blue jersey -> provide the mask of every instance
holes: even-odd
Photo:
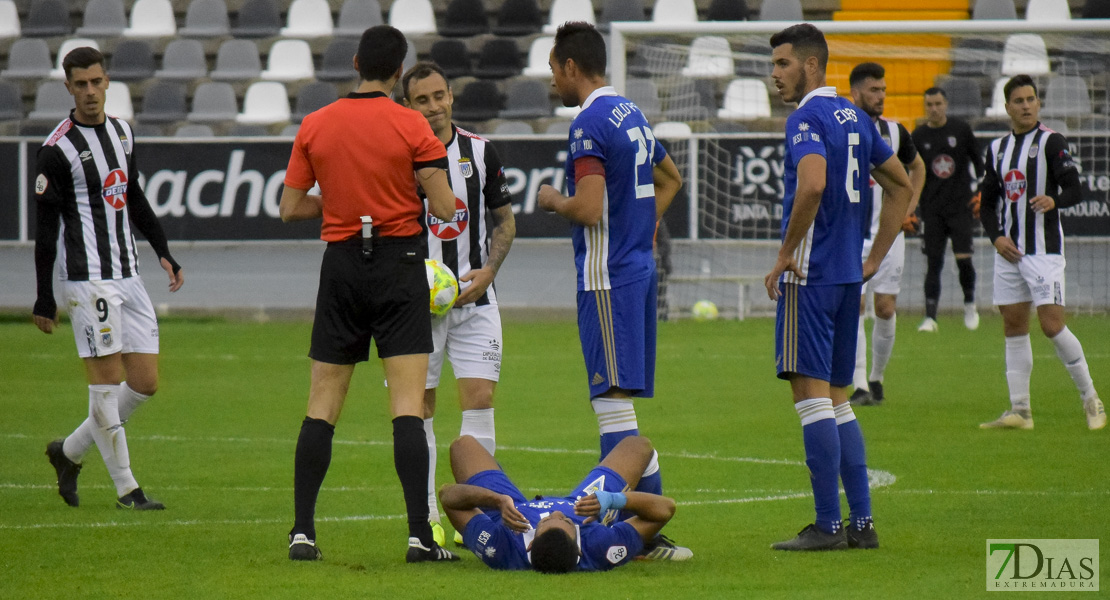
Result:
[[[878,136],[869,116],[849,101],[837,96],[834,87],[822,87],[808,94],[787,120],[784,159],[784,187],[782,233],[785,238],[797,190],[797,165],[804,156],[817,153],[826,160],[826,183],[816,218],[795,253],[795,259],[805,277],[800,279],[790,271],[783,274],[783,282],[805,285],[830,285],[862,282],[862,251],[864,235],[869,223],[870,199],[865,197],[869,187],[871,165],[881,165],[893,155],[892,149]]]
[[[566,165],[566,182],[569,195],[575,195],[575,159],[592,156],[603,160],[606,184],[602,217],[598,224],[590,227],[575,225],[572,234],[579,291],[604,290],[645,279],[656,271],[652,251],[656,218],[653,167],[667,156],[663,146],[657,142],[645,116],[633,102],[616,94],[612,87],[603,87],[593,92],[583,105],[583,109],[572,123]]]
[[[576,569],[580,571],[599,571],[608,570],[628,562],[642,549],[643,542],[636,529],[631,525],[622,521],[609,526],[593,521],[584,525],[585,518],[574,514],[575,499],[571,497],[543,497],[529,502],[515,502],[516,507],[534,528],[522,534],[515,533],[502,523],[499,511],[488,511],[471,518],[464,534],[466,540],[476,540],[475,554],[491,568],[505,570],[528,570],[532,568],[528,555],[527,547],[531,544],[535,531],[534,527],[542,518],[555,511],[562,511],[578,528],[581,557]]]

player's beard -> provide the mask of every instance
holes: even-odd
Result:
[[[808,87],[808,78],[806,72],[802,69],[798,82],[795,87],[793,102],[801,102],[805,95],[805,91]]]

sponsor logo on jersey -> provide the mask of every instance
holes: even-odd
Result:
[[[45,193],[48,187],[48,181],[44,174],[39,174],[36,179],[35,186],[35,192],[37,195],[41,195]]]
[[[460,172],[464,178],[470,178],[474,175],[473,164],[469,158],[460,158],[458,161],[458,166]]]
[[[933,171],[936,176],[942,179],[946,179],[952,176],[955,171],[955,161],[949,156],[945,154],[939,154],[933,161],[931,166]]]
[[[1020,171],[1015,169],[1006,173],[1003,179],[1005,196],[1012,202],[1017,202],[1025,195],[1027,183],[1024,174]]]
[[[582,128],[576,128],[573,133],[573,137],[577,140],[582,138],[584,133]]]
[[[127,201],[126,197],[128,182],[126,174],[120,169],[113,169],[107,176],[103,184],[102,193],[105,202],[117,210],[123,209]]]
[[[92,151],[88,150],[80,152],[79,157],[82,162],[85,162],[92,159]]]
[[[429,212],[427,215],[427,221],[430,232],[439,239],[446,240],[451,240],[456,238],[466,230],[469,222],[469,212],[465,203],[460,199],[456,197],[456,206],[454,216],[450,222],[446,222],[439,219]]]
[[[605,382],[605,378],[599,373],[595,373],[591,382],[592,385],[599,385]]]

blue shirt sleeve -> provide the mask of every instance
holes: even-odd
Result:
[[[620,522],[610,527],[598,524],[587,526],[581,529],[583,537],[583,553],[586,558],[586,563],[597,570],[608,570],[631,561],[643,548],[643,542],[635,528],[625,522]]]
[[[581,113],[572,123],[569,144],[568,162],[572,163],[577,159],[588,156],[593,156],[605,161],[606,155],[604,132],[596,120],[589,118],[590,113]]]
[[[464,534],[464,543],[481,560],[488,566],[494,569],[511,569],[515,568],[511,559],[512,555],[512,543],[509,534],[501,523],[492,521],[485,513],[471,518],[466,527]]]
[[[787,119],[786,130],[786,144],[796,166],[805,155],[816,154],[828,159],[825,143],[825,134],[822,122],[818,119],[807,118],[805,114],[799,115],[800,111],[796,111]]]

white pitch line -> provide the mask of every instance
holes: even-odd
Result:
[[[110,521],[86,523],[43,523],[19,525],[10,525],[0,524],[0,530],[32,530],[55,529],[89,529],[119,527],[170,526],[201,526],[224,525],[263,525],[287,523],[289,518],[274,519],[224,520],[180,520],[164,521],[156,520],[136,522],[132,521],[123,522],[117,521]],[[330,522],[340,522],[394,520],[405,519],[405,515],[353,515],[341,517],[317,517],[315,521]]]

